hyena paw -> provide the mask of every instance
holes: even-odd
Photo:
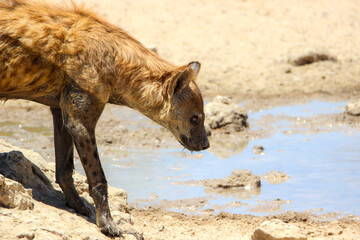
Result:
[[[115,223],[111,220],[107,219],[106,222],[104,220],[99,227],[102,233],[108,236],[113,237],[123,237],[123,235],[128,234],[132,235],[138,240],[144,240],[143,234],[137,231],[130,226],[131,225],[127,223],[124,225],[125,229],[124,229],[117,227]]]
[[[128,234],[132,235],[138,240],[144,240],[143,234],[140,229],[140,232],[139,229],[135,229],[131,224],[127,222],[123,222],[122,226],[121,224],[123,230],[122,231],[123,234]]]
[[[77,213],[78,212],[80,214],[81,214],[90,218],[93,216],[93,212],[92,209],[85,204],[79,208],[75,209]]]
[[[107,217],[98,217],[97,215],[97,225],[100,229],[102,233],[108,236],[113,237],[122,236],[122,232],[121,231],[116,225],[112,219],[113,218]]]
[[[68,201],[67,202],[67,206],[68,206],[73,209],[78,213],[85,216],[90,217],[94,216],[93,215],[93,213],[92,209],[79,198],[78,200]]]

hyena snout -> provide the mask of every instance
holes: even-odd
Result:
[[[210,147],[210,143],[208,139],[206,134],[205,129],[201,129],[201,131],[192,131],[190,137],[186,137],[185,135],[181,134],[180,137],[181,142],[183,146],[185,146],[188,150],[195,151],[199,151],[208,149]]]

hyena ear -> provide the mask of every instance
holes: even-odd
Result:
[[[201,66],[199,62],[192,62],[187,65],[187,66],[181,68],[184,69],[178,72],[171,78],[168,89],[167,90],[167,95],[171,97],[177,93],[181,92],[183,89],[189,85],[190,81],[195,80],[196,77],[199,71]]]
[[[190,62],[188,65],[188,67],[189,67],[193,70],[195,78],[197,76],[200,70],[201,66],[201,64],[199,62],[195,61],[194,62]]]

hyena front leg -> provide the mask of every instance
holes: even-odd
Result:
[[[103,110],[104,104],[99,102],[95,97],[91,96],[86,92],[80,89],[66,86],[61,96],[60,105],[62,110],[64,125],[73,138],[75,145],[83,166],[88,180],[90,194],[94,201],[96,209],[96,224],[104,234],[112,236],[121,236],[121,233],[115,224],[110,213],[108,202],[108,195],[107,182],[100,162],[95,137],[95,128],[97,121]]]
[[[61,110],[60,108],[50,108],[53,116],[54,134],[55,153],[56,171],[56,181],[60,186],[66,198],[68,205],[79,213],[90,217],[92,212],[84,203],[79,196],[74,186],[73,180],[72,176],[74,167],[73,158],[73,141],[71,136],[66,129],[63,124],[63,120]]]

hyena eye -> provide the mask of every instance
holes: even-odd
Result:
[[[190,119],[190,123],[194,125],[198,125],[199,119],[200,118],[196,115],[192,116]]]

